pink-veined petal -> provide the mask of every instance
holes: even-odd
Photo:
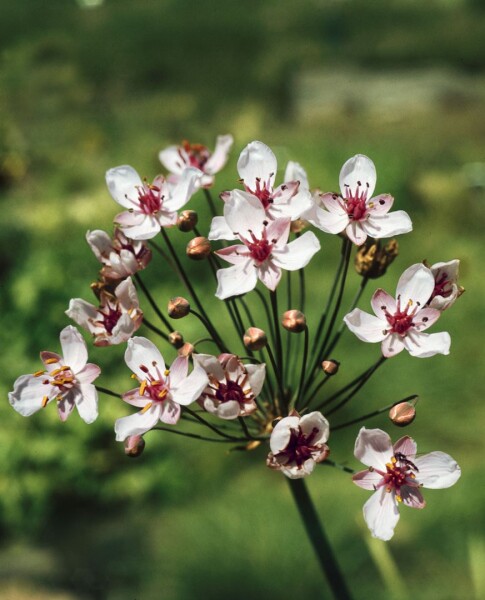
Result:
[[[240,178],[244,180],[245,185],[254,190],[256,186],[256,180],[260,179],[263,184],[269,182],[272,188],[277,168],[277,160],[272,150],[266,145],[259,141],[253,141],[246,146],[241,153],[237,164],[237,168]]]
[[[95,421],[98,415],[98,394],[95,386],[88,383],[80,384],[80,394],[75,397],[75,403],[80,417],[88,424],[89,424]]]
[[[371,490],[376,490],[378,485],[383,478],[381,474],[376,472],[372,470],[367,469],[356,473],[352,476],[353,482],[358,486],[364,489]]]
[[[178,210],[186,204],[198,189],[202,173],[198,168],[190,167],[183,170],[178,181],[175,185],[170,186],[170,194],[168,198],[164,199],[163,204],[163,209],[169,212],[173,212]]]
[[[319,195],[319,201],[327,211],[336,215],[343,216],[348,216],[347,212],[344,207],[344,201],[338,194],[329,192],[325,193]]]
[[[109,255],[112,249],[112,241],[109,235],[105,231],[99,230],[92,231],[87,231],[86,235],[86,239],[97,259],[101,262]]]
[[[160,151],[158,156],[161,163],[170,173],[176,174],[180,174],[189,163],[185,151],[178,146],[172,145]]]
[[[435,451],[415,458],[414,463],[419,470],[419,472],[416,476],[418,480],[424,487],[432,489],[440,489],[447,488],[455,484],[461,475],[461,469],[455,460],[447,454],[439,451]]]
[[[276,264],[274,261],[268,259],[263,263],[256,268],[257,276],[259,279],[269,290],[274,291],[278,284],[281,279],[282,273],[281,269]]]
[[[291,220],[288,216],[283,218],[278,218],[274,221],[270,222],[266,228],[266,234],[268,240],[275,240],[275,244],[278,246],[282,246],[287,243],[290,231]]]
[[[170,425],[175,425],[178,421],[180,419],[181,411],[180,405],[168,399],[162,403],[160,411],[160,421]]]
[[[266,364],[248,364],[244,366],[248,375],[248,380],[253,394],[256,398],[260,393],[263,386],[266,374]]]
[[[82,369],[86,364],[88,356],[86,344],[79,331],[73,326],[69,325],[62,330],[60,334],[60,340],[63,353],[64,363],[70,366],[73,373],[76,373]]]
[[[355,457],[367,466],[386,471],[385,463],[388,463],[393,455],[393,449],[391,439],[387,433],[379,429],[367,429],[363,426],[360,430],[355,443],[354,452]]]
[[[100,375],[101,371],[99,366],[91,363],[87,363],[80,371],[76,372],[76,380],[81,384],[90,384]]]
[[[362,221],[362,228],[368,235],[376,239],[386,238],[406,233],[412,231],[412,223],[408,214],[404,211],[396,211],[386,214],[376,214],[371,213],[366,220]]]
[[[204,369],[207,373],[211,374],[219,381],[223,381],[225,377],[224,370],[222,366],[217,357],[210,355],[194,353],[193,358],[194,366],[199,366]]]
[[[219,256],[228,262],[235,265],[241,265],[245,264],[249,261],[252,265],[253,261],[250,255],[250,250],[244,245],[233,245],[219,250],[214,253]]]
[[[415,331],[410,331],[403,341],[406,348],[412,356],[423,358],[430,357],[439,354],[448,355],[450,350],[451,340],[450,336],[447,332],[443,332],[431,334],[422,333]]]
[[[382,540],[387,541],[393,537],[395,527],[399,519],[399,513],[393,493],[387,493],[384,487],[374,493],[367,501],[364,505],[363,510],[364,518],[372,536]]]
[[[231,197],[224,203],[224,216],[229,227],[235,235],[237,232],[240,236],[247,237],[250,231],[259,236],[263,229],[264,223],[267,219],[267,215],[259,199],[251,194],[238,190],[234,190]]]
[[[151,401],[147,395],[140,396],[139,389],[140,391],[140,387],[131,390],[127,392],[122,395],[122,399],[129,404],[136,407],[141,408],[145,407]]]
[[[188,369],[188,358],[186,357],[178,356],[173,362],[170,367],[170,387],[177,387],[187,377]]]
[[[274,264],[286,270],[292,271],[304,268],[309,262],[316,252],[320,251],[320,242],[313,232],[306,232],[300,237],[294,240],[281,248],[274,248],[272,253]]]
[[[315,204],[310,210],[302,214],[302,218],[306,220],[319,229],[326,233],[335,234],[342,232],[349,224],[349,218],[346,212],[338,213],[330,212],[321,208]]]
[[[57,408],[59,417],[63,423],[66,421],[72,412],[75,405],[75,399],[81,395],[80,389],[73,388],[59,400],[56,401]]]
[[[146,380],[146,371],[140,368],[142,366],[147,367],[152,373],[156,367],[162,376],[166,368],[164,360],[159,350],[151,341],[146,338],[137,336],[128,340],[127,348],[124,356],[126,364],[141,381]]]
[[[226,220],[223,216],[217,216],[212,219],[210,230],[208,236],[208,240],[227,240],[231,241],[237,239],[237,235],[234,234]]]
[[[352,242],[359,246],[365,242],[367,238],[367,234],[363,228],[363,222],[357,221],[350,221],[345,230],[348,237]]]
[[[394,198],[389,194],[382,194],[368,200],[367,205],[368,211],[373,215],[383,215],[389,212],[394,202]]]
[[[125,440],[127,437],[135,435],[142,435],[154,427],[158,423],[161,409],[160,404],[153,404],[149,409],[144,412],[142,411],[116,420],[115,425],[116,440],[121,442]]]
[[[153,238],[160,232],[161,226],[159,221],[155,215],[143,215],[143,219],[136,225],[126,226],[119,221],[117,221],[126,236],[131,239],[138,240],[144,240]]]
[[[118,224],[123,228],[135,227],[143,224],[145,220],[146,216],[144,213],[135,211],[125,211],[120,213],[114,217],[114,222]]]
[[[307,174],[305,169],[298,163],[293,161],[288,161],[284,176],[284,182],[299,181],[300,185],[300,190],[309,190],[309,183]]]
[[[421,509],[425,507],[426,503],[419,489],[415,487],[410,487],[405,485],[400,488],[400,494],[403,504],[407,506],[412,508]]]
[[[171,387],[171,393],[173,401],[184,406],[188,405],[195,401],[201,394],[209,382],[207,374],[203,368],[199,367],[195,367],[188,377],[187,377],[175,387]]]
[[[346,191],[348,188],[355,197],[357,188],[367,192],[366,197],[371,198],[375,188],[376,180],[376,170],[373,161],[364,155],[358,154],[346,161],[342,167],[339,177],[339,184],[343,196],[347,197]]]
[[[433,292],[435,283],[433,275],[430,269],[420,263],[408,267],[409,268],[404,271],[399,280],[397,286],[396,296],[400,299],[401,307],[405,307],[409,303],[414,308],[416,304],[424,307]]]
[[[385,330],[387,323],[375,316],[373,316],[357,308],[344,317],[344,321],[350,330],[361,340],[365,342],[375,343],[383,340],[387,335]]]
[[[393,448],[394,454],[399,453],[404,454],[408,458],[412,459],[416,455],[417,449],[417,445],[415,440],[408,436],[404,436],[395,443]]]
[[[221,170],[225,165],[228,159],[229,153],[234,141],[232,135],[228,134],[224,135],[221,135],[217,137],[216,145],[214,151],[204,166],[205,173],[213,175]]]
[[[8,396],[9,402],[16,412],[26,417],[32,415],[43,407],[43,397],[47,397],[49,403],[57,394],[57,388],[55,389],[50,385],[43,384],[44,377],[35,377],[31,374],[21,375],[15,382],[13,391],[9,392]]]
[[[397,309],[395,299],[391,296],[383,289],[378,289],[373,295],[371,301],[371,305],[375,315],[385,323],[386,321],[386,313],[389,314],[394,315]]]
[[[257,283],[258,277],[257,271],[252,260],[249,259],[243,263],[235,265],[231,267],[223,269],[219,269],[217,273],[218,286],[215,296],[222,300],[237,295],[243,294],[253,290]]]
[[[128,165],[124,165],[108,170],[106,174],[106,182],[110,193],[114,200],[124,207],[132,209],[138,207],[138,193],[137,188],[143,186],[141,179],[136,170],[132,167]]]
[[[384,357],[390,358],[400,353],[405,347],[403,339],[399,334],[395,333],[390,333],[382,342],[381,347],[381,351]]]
[[[90,331],[92,330],[91,321],[98,319],[98,311],[93,305],[80,298],[70,299],[69,307],[64,313],[82,327]]]
[[[418,311],[413,319],[413,327],[418,331],[423,331],[427,329],[433,325],[438,319],[441,315],[441,311],[433,308],[425,308],[419,311]]]

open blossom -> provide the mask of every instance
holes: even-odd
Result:
[[[205,146],[201,144],[191,144],[187,141],[184,141],[181,146],[172,145],[159,152],[159,159],[162,164],[171,174],[168,178],[170,182],[178,183],[186,167],[194,167],[200,170],[203,174],[198,183],[201,187],[207,188],[212,186],[214,182],[214,175],[223,169],[228,159],[229,153],[233,143],[233,138],[231,134],[217,136],[216,145],[213,153]]]
[[[80,416],[86,423],[91,423],[98,417],[98,396],[96,388],[92,382],[100,375],[100,369],[96,364],[87,363],[88,354],[86,344],[78,330],[72,326],[68,326],[60,332],[60,341],[63,355],[48,351],[41,352],[40,356],[45,368],[33,374],[22,375],[15,381],[13,390],[8,396],[10,403],[17,412],[24,416],[29,416],[48,405],[51,401],[55,400],[60,418],[65,421],[76,406]]]
[[[101,230],[88,231],[86,235],[86,239],[96,257],[103,265],[101,272],[102,277],[109,280],[114,280],[123,279],[145,268],[151,260],[152,254],[145,242],[131,239],[128,239],[120,229],[116,227],[112,240],[107,233]]]
[[[390,194],[384,194],[372,197],[376,183],[376,170],[373,162],[367,157],[363,155],[357,155],[346,161],[341,170],[339,179],[341,194],[331,193],[321,194],[317,202],[322,206],[316,205],[306,213],[302,217],[325,232],[334,234],[345,231],[349,239],[357,245],[362,245],[368,236],[377,239],[390,237],[412,231],[412,223],[407,213],[403,211],[397,211],[389,213],[394,200]]]
[[[459,260],[457,259],[451,261],[435,263],[430,268],[435,280],[435,286],[428,303],[430,307],[443,311],[452,306],[459,296],[463,293],[464,289],[458,285]]]
[[[159,175],[151,184],[143,182],[134,168],[126,165],[108,170],[106,174],[107,185],[113,199],[128,210],[117,215],[114,220],[121,228],[127,237],[137,240],[150,239],[159,233],[161,228],[175,225],[177,221],[177,211],[187,203],[195,192],[202,172],[194,168],[184,169],[177,183],[171,183]]]
[[[265,211],[256,198],[245,199],[236,193],[225,203],[224,215],[229,227],[243,244],[230,246],[217,251],[216,254],[234,266],[217,271],[218,286],[216,296],[221,299],[249,292],[255,287],[259,278],[265,286],[274,291],[280,280],[283,269],[292,271],[305,267],[321,246],[313,232],[307,232],[294,241],[287,243],[290,230],[290,218],[284,218],[269,222],[265,218]]]
[[[302,417],[294,410],[289,416],[281,419],[274,428],[270,438],[270,452],[267,459],[267,466],[273,469],[280,470],[288,477],[292,479],[301,478],[311,474],[316,464],[326,459],[330,451],[326,443],[329,436],[329,426],[328,422],[319,411],[308,413]]]
[[[103,290],[100,295],[100,306],[97,307],[79,298],[71,300],[66,314],[82,327],[88,330],[94,337],[94,345],[99,346],[113,345],[125,342],[130,338],[141,325],[143,318],[143,313],[139,306],[136,290],[131,278],[127,278],[116,287],[114,295]]]
[[[399,516],[398,507],[400,503],[410,507],[420,509],[426,506],[419,488],[441,489],[452,486],[460,478],[461,469],[450,455],[437,451],[416,457],[417,447],[413,439],[407,436],[403,437],[393,445],[389,435],[380,429],[367,429],[363,427],[360,431],[355,444],[354,455],[369,468],[353,475],[353,481],[358,486],[375,492],[365,504],[363,510],[365,520],[373,536],[386,541],[392,538]]]
[[[428,357],[438,354],[448,354],[451,342],[449,334],[445,332],[430,334],[422,333],[436,322],[441,314],[439,310],[426,306],[431,296],[435,286],[435,280],[430,270],[422,264],[417,264],[408,268],[402,275],[397,285],[396,300],[382,289],[378,289],[374,294],[371,300],[371,306],[376,316],[366,313],[359,309],[355,309],[343,319],[351,331],[361,340],[365,342],[381,342],[382,354],[386,357],[391,357],[399,353],[405,348],[412,356],[421,357]]]
[[[138,387],[124,394],[122,399],[132,405],[141,409],[138,413],[118,419],[115,424],[116,440],[123,441],[130,436],[142,435],[157,425],[159,421],[169,424],[176,424],[180,418],[181,406],[189,405],[198,398],[208,383],[208,378],[205,370],[198,366],[188,376],[188,358],[178,356],[168,370],[160,352],[152,342],[142,337],[134,337],[128,341],[125,359],[127,366],[131,369],[139,383]]]
[[[223,419],[234,419],[241,416],[247,416],[257,409],[255,399],[261,391],[265,377],[266,364],[248,364],[244,365],[236,355],[225,353],[218,357],[202,354],[193,354],[194,365],[204,368],[210,381],[198,400],[199,404],[207,411],[214,414]]]

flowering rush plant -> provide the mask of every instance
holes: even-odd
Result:
[[[436,322],[463,292],[457,283],[459,261],[411,264],[398,278],[395,296],[380,288],[371,295],[371,313],[357,307],[368,284],[383,275],[399,252],[394,236],[411,232],[411,218],[402,210],[392,210],[394,199],[389,193],[374,195],[377,179],[373,161],[361,154],[347,160],[339,173],[339,192],[312,191],[304,168],[294,161],[287,164],[282,180],[277,180],[277,160],[271,149],[259,140],[249,143],[241,152],[237,164],[240,186],[220,193],[218,204],[211,192],[218,172],[225,166],[233,141],[231,135],[218,136],[215,150],[187,142],[161,150],[159,157],[168,174],[156,176],[150,184],[128,165],[110,169],[105,176],[109,194],[124,210],[114,217],[114,232],[88,231],[86,240],[102,266],[94,285],[95,302],[72,298],[66,313],[99,346],[126,344],[125,361],[135,387],[113,391],[97,384],[102,369],[88,362],[87,344],[78,329],[70,324],[59,333],[62,352],[41,351],[42,367],[33,374],[19,375],[9,395],[10,405],[24,417],[54,404],[63,422],[75,408],[86,424],[98,417],[98,394],[114,396],[134,409],[114,422],[115,439],[123,444],[128,457],[140,456],[152,431],[223,443],[243,451],[266,447],[266,466],[286,477],[319,561],[336,598],[351,597],[303,479],[317,473],[322,465],[338,468],[355,484],[373,493],[364,504],[363,515],[372,536],[387,541],[393,536],[402,505],[419,509],[426,507],[420,488],[447,488],[459,480],[460,468],[452,457],[440,451],[419,455],[416,442],[407,435],[394,442],[386,431],[361,427],[355,443],[354,456],[367,467],[357,472],[331,455],[332,440],[338,430],[366,422],[387,411],[394,426],[407,427],[415,417],[416,394],[345,421],[339,416],[383,364],[405,350],[416,359],[450,353],[450,334],[436,330]],[[345,332],[368,344],[376,344],[377,359],[353,379],[336,387],[327,383],[339,380],[338,343]],[[307,296],[307,264],[318,263],[320,247],[336,234],[342,242],[334,280],[324,297],[314,290],[311,302]],[[188,296],[169,298],[167,309],[159,305],[145,283],[142,271],[155,262],[155,256],[165,269],[174,269]],[[342,306],[352,258],[358,277],[357,292],[350,308]],[[194,195],[202,196],[213,217],[201,234],[196,200],[187,208]],[[199,339],[185,339],[173,321],[191,319],[201,331]],[[189,261],[200,261],[205,285],[200,289],[189,273]],[[209,313],[206,292],[219,301],[217,320]],[[159,322],[153,324],[143,312],[141,300],[147,301]],[[187,236],[185,253],[177,251],[182,236]]]

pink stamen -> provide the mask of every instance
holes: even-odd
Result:
[[[367,217],[368,209],[366,202],[367,202],[367,196],[369,184],[366,183],[366,189],[361,189],[362,185],[361,182],[357,182],[357,186],[354,195],[349,185],[345,185],[345,192],[344,207],[350,219],[357,221],[361,221]]]

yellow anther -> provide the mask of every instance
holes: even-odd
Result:
[[[131,374],[130,378],[131,377],[133,379],[138,379],[136,375],[135,374]]]
[[[44,370],[38,370],[40,371],[36,371],[33,375],[35,377],[39,377],[43,375],[46,371]]]
[[[400,495],[396,495],[395,497],[398,502],[401,503],[402,501],[402,497]]]
[[[397,462],[397,460],[395,456],[394,455],[391,459],[391,462],[394,464],[398,463]]]
[[[165,377],[169,376],[170,372],[169,368],[168,370],[167,368],[164,372]]]
[[[247,395],[251,392],[251,388],[245,388],[247,389],[243,390],[243,394],[246,395]]]
[[[386,463],[386,468],[392,469],[394,468],[394,464],[392,463]]]
[[[153,402],[148,402],[143,408],[141,411],[141,414],[143,414],[149,410],[153,405]]]
[[[46,407],[49,400],[48,396],[44,396],[42,400],[42,407],[44,408]]]
[[[162,382],[159,380],[152,380],[151,384],[154,386],[160,385]]]
[[[413,302],[413,300],[411,299],[408,300],[408,305],[409,307],[412,306]]]
[[[390,493],[392,489],[389,485],[387,488],[386,486],[386,492],[389,493]]]
[[[54,370],[50,373],[51,376],[55,376],[62,372],[62,370],[63,369],[59,368]]]
[[[71,370],[69,369],[71,368],[67,365],[63,365],[65,366],[62,366],[60,370],[63,371]]]
[[[142,396],[144,395],[145,390],[147,386],[147,381],[145,380],[144,379],[140,386],[139,391],[139,395]]]
[[[62,401],[63,399],[62,395],[57,395],[59,396],[56,396],[55,400],[58,402]]]
[[[59,360],[53,357],[45,360],[45,364],[54,364],[58,362],[59,362]]]
[[[160,398],[162,400],[167,396],[168,392],[166,389],[164,389],[158,394],[158,398]]]
[[[374,202],[369,202],[368,204],[369,208],[372,208],[370,209],[374,208],[375,204]]]
[[[409,473],[409,474],[408,476],[413,479],[417,478],[415,477],[417,476],[413,473]]]

